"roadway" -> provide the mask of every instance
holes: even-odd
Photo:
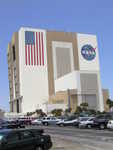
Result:
[[[43,128],[45,132],[46,133],[51,135],[53,142],[53,146],[52,150],[86,150],[109,150],[113,149],[113,131],[104,130],[88,129],[80,129],[73,127],[66,127],[48,126],[47,126],[36,127],[38,128]]]

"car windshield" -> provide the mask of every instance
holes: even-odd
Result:
[[[93,121],[94,119],[95,118],[92,118],[88,119],[88,121]]]
[[[4,135],[0,134],[0,141],[3,139]]]
[[[81,118],[80,121],[86,121],[90,118]]]
[[[41,119],[37,119],[37,121],[41,121]]]

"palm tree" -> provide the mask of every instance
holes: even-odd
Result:
[[[106,103],[109,107],[110,110],[113,106],[113,101],[112,100],[108,98],[106,102]]]
[[[42,109],[36,109],[36,111],[34,112],[36,112],[38,116],[42,117],[46,116],[46,112],[45,114]]]
[[[88,104],[87,102],[84,102],[80,104],[81,107],[83,111],[86,111],[87,110],[89,105]]]
[[[57,117],[62,115],[63,110],[61,109],[55,109],[51,111],[52,114]]]
[[[82,108],[79,106],[77,106],[75,113],[81,113],[82,112]]]

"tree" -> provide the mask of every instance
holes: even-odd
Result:
[[[100,115],[102,113],[98,110],[96,113],[96,115]]]
[[[43,109],[36,109],[36,111],[35,111],[37,114],[38,115],[41,117],[43,117],[47,115],[41,110]]]
[[[81,113],[82,112],[82,108],[79,106],[77,106],[75,113]]]
[[[27,112],[27,116],[31,116],[36,112]]]
[[[88,109],[88,114],[91,115],[96,115],[96,110],[92,109]]]
[[[36,111],[35,111],[38,115],[42,113],[42,109],[36,109]]]
[[[50,112],[56,117],[61,116],[63,111],[62,109],[55,109]]]
[[[71,110],[71,108],[67,108],[66,110],[65,108],[65,114],[71,113],[72,108]]]
[[[89,105],[87,104],[89,103],[84,102],[80,104],[81,107],[83,111],[87,111]]]
[[[113,101],[111,99],[107,99],[106,103],[109,107],[110,110],[113,106]]]

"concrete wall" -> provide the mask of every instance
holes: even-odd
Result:
[[[95,72],[96,72],[97,76],[98,88],[96,89],[97,91],[97,102],[98,100],[97,106],[98,104],[97,109],[101,111],[103,111],[104,110],[103,97],[101,84],[100,73],[99,59],[98,48],[97,40],[95,35],[79,34],[77,34],[78,51],[79,61],[79,67],[80,73],[84,72],[84,73],[88,74],[86,73],[91,73],[91,74]],[[82,50],[83,46],[86,46],[84,45],[88,45],[93,46],[91,47],[95,50],[95,54],[96,54],[94,58],[95,59],[89,60],[85,59],[82,54]],[[82,101],[81,99],[83,98],[80,96],[78,96],[78,101]],[[81,91],[81,84],[80,87],[78,90],[79,91]],[[87,51],[86,54],[87,52],[89,56],[90,54],[91,53]],[[79,92],[78,94],[80,94]]]
[[[54,55],[53,51],[58,47],[59,48],[64,48],[62,47],[67,48],[65,47],[70,48],[70,52],[72,49],[72,53],[74,57],[71,60],[74,67],[74,70],[79,70],[78,54],[77,41],[77,34],[75,33],[61,32],[51,31],[47,31],[47,49],[48,53],[47,51],[48,63],[48,74],[49,90],[49,95],[53,95],[55,92],[55,71],[56,69],[54,67],[54,63],[53,59]],[[72,46],[69,46],[70,45]]]
[[[105,111],[109,111],[109,107],[106,103],[106,102],[109,97],[109,93],[108,89],[104,89],[102,90],[103,94],[104,104],[104,109]]]
[[[45,30],[41,30],[28,28],[21,28],[19,32],[19,59],[20,65],[19,63],[20,69],[20,75],[19,73],[20,79],[20,92],[23,97],[22,102],[22,112],[34,111],[35,110],[41,108],[43,109],[43,103],[48,100],[48,78],[47,61],[46,43],[46,32]],[[44,65],[26,65],[25,62],[25,31],[39,32],[43,32],[44,38],[43,36],[44,44]],[[38,45],[39,47],[39,44]]]
[[[77,82],[77,75],[76,71],[74,71],[70,73],[66,75],[65,75],[62,77],[55,80],[55,92],[62,91],[60,90],[64,91],[68,89],[77,89],[77,85],[78,87]]]
[[[4,116],[4,110],[3,112],[0,108],[0,118],[3,118]]]
[[[20,96],[20,88],[19,84],[20,86],[19,79],[19,55],[18,40],[18,34],[19,33],[15,32],[12,37],[11,41],[8,45],[8,49],[7,53],[8,59],[8,72],[9,82],[10,98],[10,111],[13,112],[17,112],[17,101],[16,101],[19,96]],[[13,60],[13,49],[15,52],[15,60]]]
[[[95,35],[80,34],[77,34],[78,51],[79,61],[79,68],[80,70],[93,71],[95,70],[98,71],[100,70],[99,63],[98,47],[97,40]],[[81,54],[81,50],[84,45],[86,45],[86,44],[90,45],[89,44],[94,48],[96,52],[96,56],[93,60],[89,61],[86,60],[86,58],[85,60]]]

